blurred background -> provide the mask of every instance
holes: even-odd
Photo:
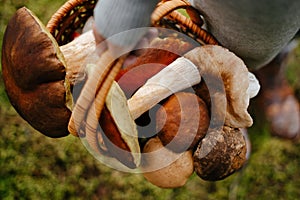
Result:
[[[254,126],[249,129],[249,135],[252,145],[252,152],[248,164],[240,171],[222,181],[214,182],[207,182],[202,180],[195,175],[192,176],[184,187],[176,189],[160,189],[146,181],[142,175],[123,173],[109,168],[96,160],[86,150],[79,139],[72,136],[59,139],[52,139],[42,135],[29,126],[16,112],[10,104],[5,93],[2,77],[0,81],[0,178],[0,199],[146,199],[195,199],[199,200],[218,199],[299,199],[300,195],[300,143],[272,137],[268,131],[268,124],[264,121],[262,116],[256,115],[254,105],[252,100],[250,109],[254,118]],[[0,48],[2,44],[2,39],[8,21],[18,8],[25,6],[32,10],[45,25],[52,15],[64,2],[63,0],[0,0]],[[287,75],[299,98],[300,90],[300,47],[299,45],[290,57]]]

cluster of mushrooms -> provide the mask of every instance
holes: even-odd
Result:
[[[155,185],[164,188],[182,187],[194,172],[204,180],[215,181],[223,179],[237,171],[246,163],[248,149],[246,138],[241,129],[252,126],[253,121],[247,110],[250,99],[258,93],[259,85],[254,75],[249,72],[241,59],[231,52],[221,46],[213,45],[195,46],[174,34],[163,37],[158,36],[153,39],[148,48],[140,50],[134,62],[122,68],[112,85],[106,98],[104,107],[98,120],[101,130],[96,130],[97,143],[94,149],[100,155],[111,157],[120,165],[130,169],[136,169],[143,174],[146,179]],[[95,41],[92,31],[88,29],[71,42],[60,47],[47,29],[31,11],[24,7],[18,10],[9,22],[4,36],[2,52],[2,70],[5,87],[9,98],[12,104],[21,116],[32,126],[45,135],[53,138],[67,136],[70,132],[74,135],[84,138],[86,134],[68,130],[69,121],[76,101],[81,91],[73,88],[81,88],[97,66],[92,65],[98,59]],[[155,124],[145,133],[143,127],[150,123]],[[154,113],[151,118],[149,113]],[[178,50],[175,54],[174,49]]]

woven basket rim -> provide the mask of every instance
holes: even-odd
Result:
[[[47,24],[47,27],[51,33],[54,32],[55,27],[58,26],[58,25],[66,15],[66,14],[71,12],[75,7],[81,6],[86,2],[97,2],[97,0],[89,1],[91,0],[69,0],[63,4],[51,17]]]
[[[187,30],[186,34],[194,39],[201,44],[219,44],[218,42],[212,35],[199,26],[204,22],[199,18],[201,17],[195,19],[195,16],[200,16],[199,11],[192,6],[188,1],[184,0],[163,0],[158,3],[157,7],[152,14],[151,19],[152,26],[158,26],[159,28],[158,22],[165,17],[177,22],[180,26]],[[65,28],[60,26],[62,25],[66,19],[74,17],[72,20],[76,20],[76,16],[71,16],[74,15],[80,16],[80,13],[75,12],[81,12],[86,5],[90,5],[90,15],[93,16],[93,10],[92,10],[98,1],[99,0],[68,0],[54,13],[47,24],[47,27],[50,32],[54,36],[56,40],[60,40],[60,45],[68,42],[70,38],[63,38],[65,30],[57,30]],[[179,8],[186,9],[189,17],[183,15],[176,10],[181,9]],[[71,27],[68,31],[70,32],[77,28]]]

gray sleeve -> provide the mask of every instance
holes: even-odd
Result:
[[[206,20],[208,29],[217,39],[221,44],[242,57],[249,68],[259,68],[268,62],[281,51],[284,46],[293,38],[300,27],[300,0],[193,0],[194,5],[203,13]]]
[[[155,7],[159,0],[100,0],[97,4],[94,10],[95,24],[97,31],[107,39],[115,34],[119,34],[117,37],[113,37],[110,42],[120,46],[131,46],[133,47],[144,34],[146,29],[139,29],[134,31],[135,28],[146,27],[150,25],[150,17]],[[130,29],[130,32],[125,32]]]

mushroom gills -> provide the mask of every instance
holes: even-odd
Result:
[[[124,93],[116,82],[113,83],[106,98],[105,107],[101,114],[99,121],[105,135],[105,143],[108,148],[109,152],[122,163],[131,168],[135,168],[139,166],[141,157],[139,144],[138,139],[138,134],[136,125],[131,115],[127,105],[127,100]]]

